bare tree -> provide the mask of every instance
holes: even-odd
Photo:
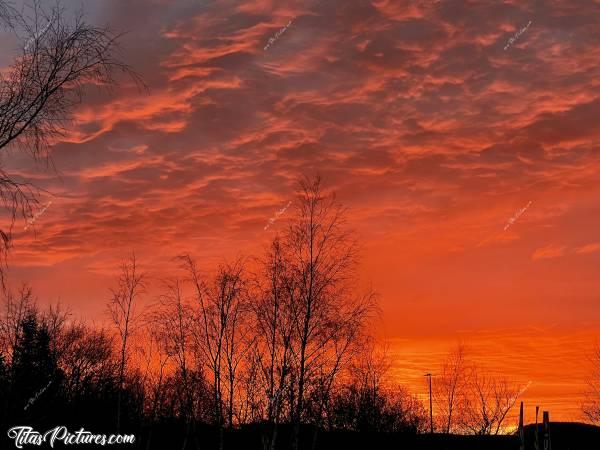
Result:
[[[63,342],[62,341],[62,334],[68,322],[69,317],[71,316],[71,312],[69,308],[64,308],[59,301],[53,305],[51,304],[42,316],[42,321],[49,333],[51,349],[53,355],[58,361],[58,356],[61,354]]]
[[[239,397],[238,420],[239,423],[256,423],[265,421],[265,401],[264,403],[265,395],[263,380],[261,374],[261,367],[260,354],[257,350],[257,345],[255,340],[249,349],[248,357],[246,362],[243,366],[239,375],[239,378],[241,386],[238,393]],[[263,436],[263,443],[265,448],[269,448],[270,444],[264,442]]]
[[[0,0],[0,26],[4,26],[8,28],[12,28],[12,23],[15,13],[14,9],[11,4],[3,0]]]
[[[108,303],[107,308],[113,323],[117,329],[120,341],[120,353],[119,372],[118,379],[119,387],[117,403],[117,431],[120,431],[122,391],[124,386],[124,380],[128,355],[128,346],[130,338],[138,324],[139,315],[137,309],[137,303],[139,296],[145,292],[145,275],[139,271],[139,270],[134,252],[129,260],[122,263],[121,268],[121,274],[118,280],[117,288],[111,289],[112,296]]]
[[[384,378],[390,366],[385,347],[376,347],[372,338],[364,341],[361,350],[349,365],[348,370],[350,382],[342,386],[336,396],[333,407],[327,418],[329,429],[337,428],[358,430],[367,427],[375,430],[376,423],[381,421],[381,414],[384,402],[383,387]]]
[[[186,423],[186,432],[181,449],[185,449],[194,423],[194,410],[193,387],[191,372],[191,364],[192,352],[191,346],[193,323],[193,309],[184,298],[180,280],[170,280],[165,282],[166,292],[160,296],[159,303],[152,315],[153,329],[159,340],[165,347],[167,355],[173,358],[176,364],[176,374],[180,376],[179,391],[181,399],[182,413]]]
[[[3,305],[3,316],[0,322],[0,336],[1,352],[6,358],[7,362],[11,363],[13,353],[20,334],[21,327],[24,320],[27,316],[37,312],[37,305],[30,285],[22,284],[16,294],[8,287],[3,289],[4,298]]]
[[[330,429],[352,430],[362,432],[416,432],[423,431],[427,423],[427,416],[422,403],[404,388],[394,383],[387,375],[391,364],[387,354],[385,346],[376,345],[373,339],[363,341],[362,350],[354,356],[344,383],[337,388],[333,396],[333,403],[327,418]]]
[[[278,426],[284,407],[284,391],[290,386],[289,377],[292,370],[292,343],[295,319],[293,304],[299,295],[299,285],[293,275],[289,258],[280,238],[276,237],[271,244],[264,259],[259,264],[261,270],[255,279],[257,298],[253,309],[256,326],[256,338],[252,363],[258,370],[256,376],[264,392],[262,405],[266,411],[263,416],[272,427],[266,439],[265,448],[274,449],[276,445]]]
[[[350,312],[347,316],[340,319],[331,332],[332,336],[330,350],[324,354],[319,363],[315,365],[318,371],[314,383],[316,387],[311,393],[311,408],[312,422],[318,424],[328,419],[325,413],[331,409],[332,396],[339,373],[364,351],[364,346],[368,345],[369,337],[362,334],[365,318],[375,302],[374,294],[369,293],[357,304],[361,305]],[[312,439],[317,439],[315,434]]]
[[[582,405],[582,411],[589,420],[596,423],[600,423],[600,345],[597,345],[590,360],[591,366],[590,376],[587,381],[587,386],[586,399]]]
[[[195,262],[189,255],[185,255],[180,258],[184,267],[188,272],[194,288],[199,308],[197,322],[198,332],[194,334],[197,348],[201,354],[202,361],[206,363],[212,376],[213,404],[214,404],[213,421],[219,428],[221,435],[223,422],[222,397],[222,371],[224,347],[225,322],[226,317],[221,316],[218,304],[211,303],[220,295],[221,300],[225,294],[225,291],[217,292],[216,297],[211,297],[209,293],[210,289],[201,277]],[[218,446],[223,446],[221,438]],[[227,285],[221,288],[226,289]]]
[[[464,345],[460,344],[451,351],[441,366],[439,375],[435,379],[433,392],[440,425],[445,433],[450,433],[453,429],[453,421],[456,412],[457,406],[461,399],[466,385],[467,366],[465,354],[466,350]]]
[[[140,345],[138,349],[143,361],[143,366],[142,384],[145,397],[145,410],[147,422],[148,435],[146,441],[146,449],[150,450],[154,426],[159,412],[159,406],[163,403],[165,392],[165,380],[167,376],[168,364],[172,357],[169,353],[167,339],[163,331],[157,323],[151,320],[149,322],[149,328],[143,340],[144,345]]]
[[[298,295],[291,304],[294,321],[294,339],[292,348],[297,372],[294,377],[297,381],[294,394],[295,400],[292,417],[294,424],[293,448],[298,448],[300,424],[304,419],[307,394],[325,381],[325,386],[329,385],[335,378],[359,331],[374,304],[373,295],[355,298],[353,294],[358,247],[355,237],[346,227],[345,210],[336,202],[335,195],[323,193],[321,180],[318,176],[312,179],[304,178],[300,180],[296,215],[292,220],[284,239],[290,255],[290,269],[298,287]]]
[[[244,326],[246,314],[249,310],[244,265],[240,259],[232,264],[220,265],[212,282],[206,283],[201,278],[195,262],[188,254],[180,258],[189,275],[189,280],[194,288],[199,309],[196,322],[196,344],[202,355],[202,359],[212,377],[214,421],[219,430],[219,448],[223,445],[223,426],[225,422],[231,428],[235,413],[235,402],[237,377],[241,362],[251,347],[251,343],[248,339],[248,329]]]
[[[49,162],[49,147],[66,132],[68,123],[74,108],[81,100],[86,85],[104,86],[109,89],[116,84],[115,73],[122,72],[128,75],[139,85],[143,85],[138,75],[119,59],[117,43],[119,36],[108,29],[95,27],[85,23],[80,14],[72,22],[67,20],[63,8],[58,4],[49,11],[43,10],[36,1],[32,9],[33,17],[18,13],[8,2],[0,0],[0,23],[7,25],[18,35],[23,32],[21,53],[8,69],[0,75],[0,151],[14,148],[29,153],[34,159]],[[0,197],[12,220],[10,227],[0,231],[1,256],[5,257],[10,245],[12,225],[19,214],[25,218],[32,215],[32,206],[38,203],[39,190],[28,182],[6,172],[0,166]]]
[[[238,416],[235,402],[240,368],[253,344],[253,338],[250,332],[252,324],[249,319],[250,305],[243,262],[239,260],[233,264],[221,267],[217,279],[217,286],[219,286],[219,292],[229,293],[221,297],[226,301],[219,301],[221,315],[226,323],[226,331],[224,336],[227,390],[227,425],[232,428],[234,420],[234,416]]]
[[[67,324],[63,324],[54,339],[58,347],[56,352],[58,363],[64,375],[63,387],[68,398],[72,400],[84,397],[91,387],[100,385],[107,380],[118,379],[119,365],[113,354],[113,341],[108,333],[104,330],[91,328],[81,322]]]
[[[515,404],[520,393],[517,385],[508,381],[505,377],[497,376],[490,373],[486,373],[480,368],[472,365],[467,372],[467,380],[465,384],[465,393],[462,397],[459,406],[459,413],[457,419],[459,426],[467,433],[482,435],[499,434],[502,430],[502,426],[508,414]]]

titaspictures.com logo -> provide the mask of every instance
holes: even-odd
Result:
[[[113,434],[109,435],[101,434],[95,434],[82,428],[74,432],[69,432],[66,426],[58,426],[43,433],[38,432],[29,426],[16,426],[8,429],[8,437],[14,440],[16,448],[21,449],[26,445],[31,445],[40,446],[47,442],[52,449],[56,443],[61,442],[65,445],[83,445],[87,444],[100,445],[131,444],[135,443],[135,437],[133,434],[129,435]]]

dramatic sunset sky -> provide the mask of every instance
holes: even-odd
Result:
[[[122,57],[142,75],[150,90],[142,93],[125,78],[113,93],[92,89],[76,112],[68,136],[52,148],[55,173],[15,153],[2,158],[6,168],[30,178],[53,194],[42,198],[40,209],[52,202],[27,231],[17,222],[8,278],[12,286],[29,281],[42,302],[63,301],[77,314],[100,322],[119,261],[134,249],[144,269],[155,279],[174,273],[173,256],[190,251],[206,269],[225,258],[259,253],[294,210],[293,202],[266,231],[264,225],[292,200],[298,175],[319,173],[350,211],[350,221],[363,243],[361,281],[379,291],[382,313],[380,334],[389,339],[395,375],[418,395],[426,394],[424,372],[435,372],[445,352],[461,340],[471,348],[472,358],[528,387],[524,395],[529,419],[536,404],[550,411],[552,420],[577,420],[588,366],[587,356],[600,335],[600,5],[599,1],[309,0],[304,1],[256,0],[85,0],[82,6],[90,22],[128,32],[122,39]],[[2,36],[0,65],[7,66],[15,55],[16,40]]]

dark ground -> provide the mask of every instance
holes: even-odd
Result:
[[[411,434],[383,433],[328,432],[318,431],[315,438],[315,428],[307,427],[302,430],[301,450],[364,450],[519,450],[519,439],[515,436],[473,436],[430,434],[417,435]],[[551,450],[600,450],[600,427],[584,424],[555,422],[550,424]],[[92,445],[73,445],[65,446],[60,443],[54,448],[95,448],[114,449],[119,448],[153,450],[181,450],[185,428],[175,424],[154,427],[150,449],[147,448],[146,433],[135,433],[137,438],[142,438],[134,445],[96,447]],[[224,432],[224,450],[263,450],[262,439],[267,430],[259,425],[250,425],[239,430]],[[190,437],[187,450],[217,450],[217,433],[209,427],[197,428],[196,439]],[[277,450],[288,450],[290,446],[290,427],[280,426]],[[525,429],[525,450],[534,450],[535,434],[535,425],[528,425]],[[7,439],[5,431],[0,442],[0,450],[15,448],[13,441]],[[544,450],[543,445],[543,429],[539,425],[540,450]],[[47,444],[40,447],[32,445],[23,446],[23,449],[49,448]],[[100,433],[103,431],[84,426],[89,431]],[[74,426],[69,426],[70,432],[80,428]],[[122,433],[132,432],[123,429]]]
[[[517,436],[464,436],[460,435],[426,434],[420,435],[392,433],[378,433],[330,432],[318,431],[314,445],[315,429],[306,427],[302,434],[301,450],[335,450],[339,449],[348,450],[492,450],[519,450],[519,441]],[[576,423],[562,423],[556,422],[550,424],[552,450],[600,450],[600,427]],[[224,436],[224,450],[262,450],[261,440],[264,430],[257,426],[249,426],[238,431],[226,432]],[[180,445],[172,447],[174,440],[162,439],[159,443],[158,437],[176,436],[181,433],[164,430],[164,432],[156,430],[152,449],[160,450],[174,448],[180,449]],[[199,430],[203,437],[198,437],[199,449],[216,449],[216,435],[206,430]],[[290,448],[290,428],[280,427],[277,450],[286,450]],[[535,434],[535,424],[525,427],[525,450],[534,450]],[[543,450],[543,432],[541,424],[539,428],[540,450]]]

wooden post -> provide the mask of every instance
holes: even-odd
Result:
[[[551,450],[550,430],[549,429],[549,412],[544,410],[543,415],[544,430],[543,439],[543,450]]]
[[[539,406],[536,406],[535,426],[535,450],[539,450],[539,431],[538,420],[539,410]]]
[[[520,450],[525,450],[524,428],[524,408],[523,401],[521,401],[520,404],[519,425]]]

